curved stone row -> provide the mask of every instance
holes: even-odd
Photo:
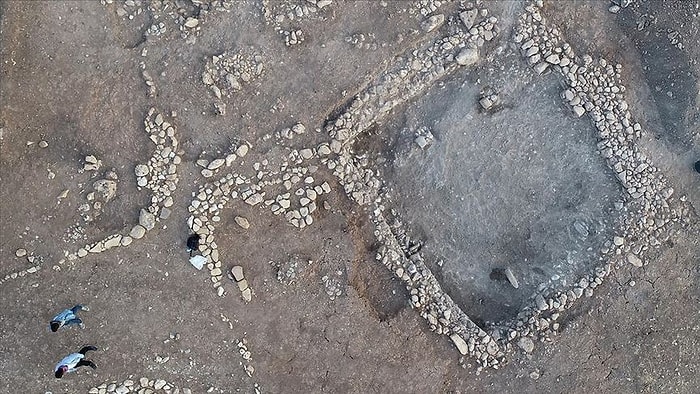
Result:
[[[337,161],[330,163],[329,167],[340,180],[348,196],[361,205],[373,202],[378,194],[379,184],[374,171],[367,165],[367,159],[359,157],[351,151],[355,138],[388,114],[397,106],[418,96],[440,79],[450,74],[462,66],[471,66],[479,60],[479,49],[487,40],[491,40],[498,31],[496,17],[486,17],[475,24],[476,13],[471,17],[464,16],[465,12],[452,16],[447,22],[448,34],[425,44],[418,49],[408,51],[396,59],[395,63],[385,72],[380,75],[350,102],[346,111],[336,118],[327,123],[325,128],[332,140],[329,146],[332,151],[341,154]],[[488,15],[485,8],[480,14]]]
[[[406,238],[398,219],[390,226],[384,216],[381,191],[381,181],[369,158],[355,154],[352,149],[355,138],[385,117],[397,106],[418,96],[441,79],[461,67],[474,65],[479,59],[479,48],[498,33],[496,17],[487,17],[489,11],[472,9],[450,17],[446,27],[448,34],[422,45],[419,49],[411,50],[398,57],[393,65],[353,99],[344,113],[327,123],[326,130],[332,139],[329,148],[338,155],[336,159],[327,161],[328,168],[334,171],[349,198],[361,205],[368,205],[372,208],[370,217],[375,226],[375,235],[381,245],[376,257],[380,261],[405,284],[410,294],[410,304],[428,323],[431,330],[449,336],[461,354],[470,356],[477,360],[479,372],[484,367],[498,368],[504,360],[504,351],[495,339],[475,324],[471,320],[441,287],[438,281],[424,262],[419,252],[403,242]],[[445,22],[444,17],[437,16],[427,20],[422,29],[427,32],[440,28]],[[477,15],[482,15],[483,19],[476,23]]]
[[[106,382],[98,386],[89,389],[88,394],[105,394],[109,393],[124,394],[132,393],[139,394],[190,394],[193,392],[188,388],[181,388],[162,379],[150,379],[147,377],[142,377],[137,381],[127,379],[121,382],[115,381]]]
[[[380,261],[404,283],[410,294],[410,305],[419,312],[421,316],[427,320],[432,331],[449,336],[461,354],[473,357],[480,364],[478,371],[485,367],[498,368],[504,360],[504,351],[494,338],[476,325],[462,310],[441,287],[438,281],[426,265],[419,251],[420,244],[412,244],[408,241],[400,221],[396,219],[390,225],[384,215],[382,205],[373,205],[372,220],[375,226],[375,234],[381,246],[375,258]]]
[[[92,254],[100,253],[116,247],[122,247],[129,246],[136,239],[140,239],[149,231],[153,229],[159,221],[167,219],[171,213],[170,208],[173,204],[172,193],[176,190],[179,179],[177,173],[177,167],[182,160],[177,153],[178,145],[175,128],[166,117],[154,108],[150,108],[144,121],[145,130],[155,147],[154,153],[146,164],[138,164],[135,168],[138,190],[144,188],[150,191],[151,204],[140,210],[139,223],[134,225],[130,230],[111,234],[98,241],[84,245],[74,252],[68,251],[63,251],[64,257],[52,268],[58,272],[66,261],[74,261]],[[37,264],[17,272],[8,274],[0,279],[0,284],[8,280],[32,274],[40,270],[42,259],[36,259]],[[31,256],[33,261],[36,256]]]
[[[314,178],[317,167],[308,163],[313,160],[325,160],[330,151],[326,144],[321,144],[318,148],[290,149],[289,154],[279,166],[275,167],[266,159],[253,163],[251,168],[232,168],[237,158],[245,157],[253,146],[245,142],[231,148],[231,152],[224,157],[209,161],[202,159],[197,163],[203,167],[202,172],[205,177],[214,180],[203,185],[195,192],[188,208],[190,215],[186,221],[192,233],[200,234],[201,239],[198,252],[206,259],[205,263],[210,273],[211,280],[219,296],[224,296],[222,262],[214,234],[216,225],[221,219],[221,211],[231,200],[239,200],[251,206],[257,206],[267,208],[275,215],[281,215],[294,227],[302,229],[313,224],[316,211],[321,207],[329,209],[328,201],[322,201],[320,197],[331,192],[331,188],[327,181],[320,181]],[[297,124],[279,132],[277,138],[283,142],[307,131],[303,124]],[[244,299],[249,302],[252,296],[252,292],[246,279],[246,286],[241,287],[241,281],[236,281]],[[245,218],[237,217],[235,222],[246,230],[252,224]]]
[[[624,96],[626,90],[620,78],[621,65],[612,65],[602,58],[595,62],[590,55],[578,57],[556,27],[548,26],[540,11],[542,0],[527,4],[515,30],[513,38],[519,45],[523,55],[536,72],[541,74],[552,70],[562,77],[567,86],[561,96],[571,108],[574,116],[580,117],[587,113],[598,132],[598,149],[608,166],[615,174],[625,192],[625,202],[626,214],[623,219],[621,234],[606,242],[601,249],[601,264],[567,289],[559,289],[548,286],[533,297],[532,301],[505,330],[500,330],[501,338],[508,341],[518,338],[518,345],[526,351],[532,351],[532,338],[547,341],[560,328],[557,319],[579,298],[593,296],[593,291],[615,268],[628,263],[636,267],[644,266],[643,253],[651,247],[657,246],[671,235],[671,224],[682,221],[684,211],[673,197],[674,191],[663,174],[636,146],[643,132],[640,124],[634,121]]]

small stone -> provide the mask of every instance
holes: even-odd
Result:
[[[242,144],[244,145],[239,146],[236,151],[237,156],[242,157],[240,158],[245,157],[249,150],[249,148],[247,144]]]
[[[537,308],[541,311],[544,311],[548,309],[548,306],[544,299],[544,297],[540,294],[538,294],[535,299],[536,304]]]
[[[163,379],[158,379],[154,384],[154,388],[157,390],[159,390],[163,388],[166,385],[166,381],[162,380]]]
[[[142,225],[138,224],[134,226],[133,227],[128,235],[134,239],[141,239],[145,234],[146,230]]]
[[[260,194],[256,193],[254,194],[245,200],[246,203],[253,206],[258,204],[264,200],[262,196]]]
[[[437,14],[430,17],[421,23],[421,27],[424,32],[430,32],[440,27],[444,23],[445,19],[444,14]]]
[[[468,31],[469,30],[473,27],[473,26],[477,16],[478,12],[475,8],[470,10],[464,11],[459,14],[460,19]]]
[[[631,264],[636,267],[641,267],[643,266],[643,262],[642,261],[639,257],[632,253],[629,253],[627,256],[627,261]]]
[[[450,337],[460,353],[460,354],[465,355],[469,354],[468,353],[468,346],[467,344],[462,337],[455,333],[450,336]]]
[[[236,216],[234,219],[237,224],[242,228],[244,229],[248,229],[250,226],[249,221],[245,218],[240,216]]]
[[[519,284],[517,279],[510,268],[506,268],[504,271],[505,275],[509,282],[513,287],[517,289],[519,288]]]
[[[148,387],[149,379],[145,377],[143,377],[139,379],[139,383],[141,386],[142,387]]]
[[[547,69],[549,67],[549,63],[543,62],[541,63],[539,63],[534,66],[534,70],[539,74],[543,74]]]
[[[527,353],[531,353],[534,349],[534,343],[530,338],[526,337],[521,337],[518,341],[518,346]]]
[[[211,276],[217,277],[215,276],[220,276],[222,273],[220,268],[215,268],[210,272]]]
[[[620,246],[624,244],[625,239],[623,237],[615,236],[613,238],[613,242],[616,246]]]
[[[246,288],[246,289],[242,291],[242,296],[243,298],[246,302],[250,302],[252,299],[252,292],[250,288]]]
[[[243,279],[239,281],[238,280],[237,284],[240,291],[244,291],[244,290],[249,288],[248,283],[246,279]]]
[[[115,393],[118,394],[125,394],[129,393],[129,389],[125,386],[124,385],[120,385],[115,389]]]
[[[207,168],[210,170],[215,170],[225,164],[225,159],[216,159],[209,163],[209,164]]]
[[[479,102],[479,103],[482,107],[483,108],[487,110],[491,108],[493,104],[493,102],[487,97],[483,97]]]
[[[123,236],[121,240],[121,244],[122,246],[126,246],[130,245],[133,241],[133,238],[129,236]]]
[[[148,166],[143,164],[138,164],[140,165],[136,165],[135,170],[135,175],[139,177],[143,177],[147,175],[149,172],[149,168]]]
[[[235,281],[238,282],[244,280],[243,268],[241,266],[237,265],[231,268],[231,273]]]
[[[111,237],[104,242],[104,249],[109,249],[120,245],[120,244],[122,237],[122,236],[118,234],[115,236]]]
[[[311,149],[307,148],[305,149],[303,149],[299,152],[302,157],[303,158],[307,160],[313,157],[313,152]]]
[[[16,254],[17,257],[23,257],[27,255],[27,253],[26,249],[22,248],[18,248],[20,249],[17,249],[15,254]]]
[[[195,18],[189,16],[184,24],[185,27],[189,28],[193,28],[199,25],[199,20]]]
[[[296,134],[301,135],[299,134],[303,134],[306,132],[306,128],[302,123],[298,123],[294,125],[291,130]]]
[[[456,62],[460,65],[464,66],[468,66],[473,64],[477,62],[479,58],[479,53],[477,48],[470,47],[466,47],[461,50],[455,58]]]
[[[139,223],[145,230],[149,231],[153,229],[154,228],[156,223],[156,219],[154,215],[146,210],[142,208],[140,212]],[[140,237],[136,237],[132,235],[135,239]]]
[[[38,144],[39,147],[42,148],[47,148],[48,146],[48,142],[44,140],[41,140]]]
[[[577,117],[581,117],[585,112],[585,110],[582,106],[578,105],[574,105],[572,109],[574,113]]]
[[[80,248],[77,253],[77,256],[81,258],[87,256],[88,252],[85,248]]]

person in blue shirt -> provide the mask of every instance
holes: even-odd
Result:
[[[87,352],[97,350],[97,347],[90,345],[83,347],[78,353],[72,353],[65,357],[56,365],[54,370],[56,378],[61,378],[65,373],[74,372],[78,368],[84,366],[90,366],[93,370],[97,368],[95,364],[91,361],[84,358]]]
[[[82,310],[88,311],[89,309],[85,306],[79,304],[70,309],[66,309],[55,315],[50,323],[50,328],[52,332],[55,332],[63,326],[76,325],[81,326],[79,327],[84,328],[82,321],[77,315],[78,312]]]

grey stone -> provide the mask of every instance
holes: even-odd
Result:
[[[517,279],[510,268],[506,268],[504,271],[506,277],[512,286],[517,289],[519,288],[519,284]]]
[[[431,16],[427,19],[421,23],[421,27],[424,32],[430,32],[440,27],[444,23],[445,19],[444,14],[437,14]]]
[[[156,219],[154,215],[146,210],[147,209],[141,209],[139,219],[139,224],[148,231],[152,230],[155,226],[156,222]],[[136,238],[138,237],[133,237]]]
[[[478,61],[479,57],[479,53],[477,48],[470,47],[466,47],[459,52],[455,58],[456,62],[460,65],[465,66],[473,65]]]
[[[249,150],[249,149],[248,145],[244,144],[243,144],[237,148],[236,152],[237,156],[241,157],[245,157]]]
[[[632,253],[629,253],[626,258],[629,263],[636,267],[641,267],[643,266],[643,262],[642,261],[639,257]]]
[[[148,166],[143,164],[138,164],[140,165],[136,165],[135,170],[135,175],[139,177],[141,177],[146,176],[149,172],[149,168]]]
[[[128,235],[134,239],[140,239],[145,235],[146,229],[141,225],[138,224],[134,226],[133,227]]]
[[[472,10],[467,10],[460,13],[459,15],[460,19],[466,28],[468,30],[472,28],[476,19],[478,12],[476,9],[470,9]]]
[[[457,348],[461,355],[467,355],[468,353],[468,349],[469,349],[467,344],[462,337],[455,333],[451,335],[450,334],[450,338],[453,342]]]
[[[246,289],[242,291],[242,296],[243,298],[246,302],[250,302],[252,299],[252,292],[250,288],[246,288]]]
[[[535,302],[537,307],[540,311],[544,311],[548,309],[548,306],[544,299],[544,297],[540,294],[538,294],[535,299]]]
[[[249,221],[245,218],[240,216],[236,216],[234,219],[237,224],[242,228],[244,229],[248,229],[250,226]]]
[[[527,353],[531,353],[534,349],[534,343],[530,338],[526,337],[521,337],[518,341],[518,346]]]
[[[231,268],[231,273],[235,281],[238,282],[244,280],[243,268],[241,266],[237,265]]]

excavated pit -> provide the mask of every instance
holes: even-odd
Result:
[[[506,91],[494,112],[486,112],[478,104],[481,89],[476,81],[460,82],[466,76],[459,74],[440,89],[434,88],[426,95],[396,112],[397,116],[375,131],[386,147],[382,154],[386,160],[383,176],[391,207],[397,210],[409,233],[423,242],[422,254],[446,291],[475,322],[498,322],[514,318],[541,284],[552,281],[567,285],[597,265],[599,251],[605,241],[612,238],[616,214],[614,203],[620,196],[620,187],[596,150],[595,130],[586,117],[576,118],[560,103],[558,83],[553,76],[536,79],[534,83],[505,79],[496,83]],[[417,129],[429,128],[434,136],[433,142],[422,150],[415,141]],[[510,284],[503,272],[510,267],[520,286],[516,289]],[[359,141],[356,147],[369,147],[375,144]]]

